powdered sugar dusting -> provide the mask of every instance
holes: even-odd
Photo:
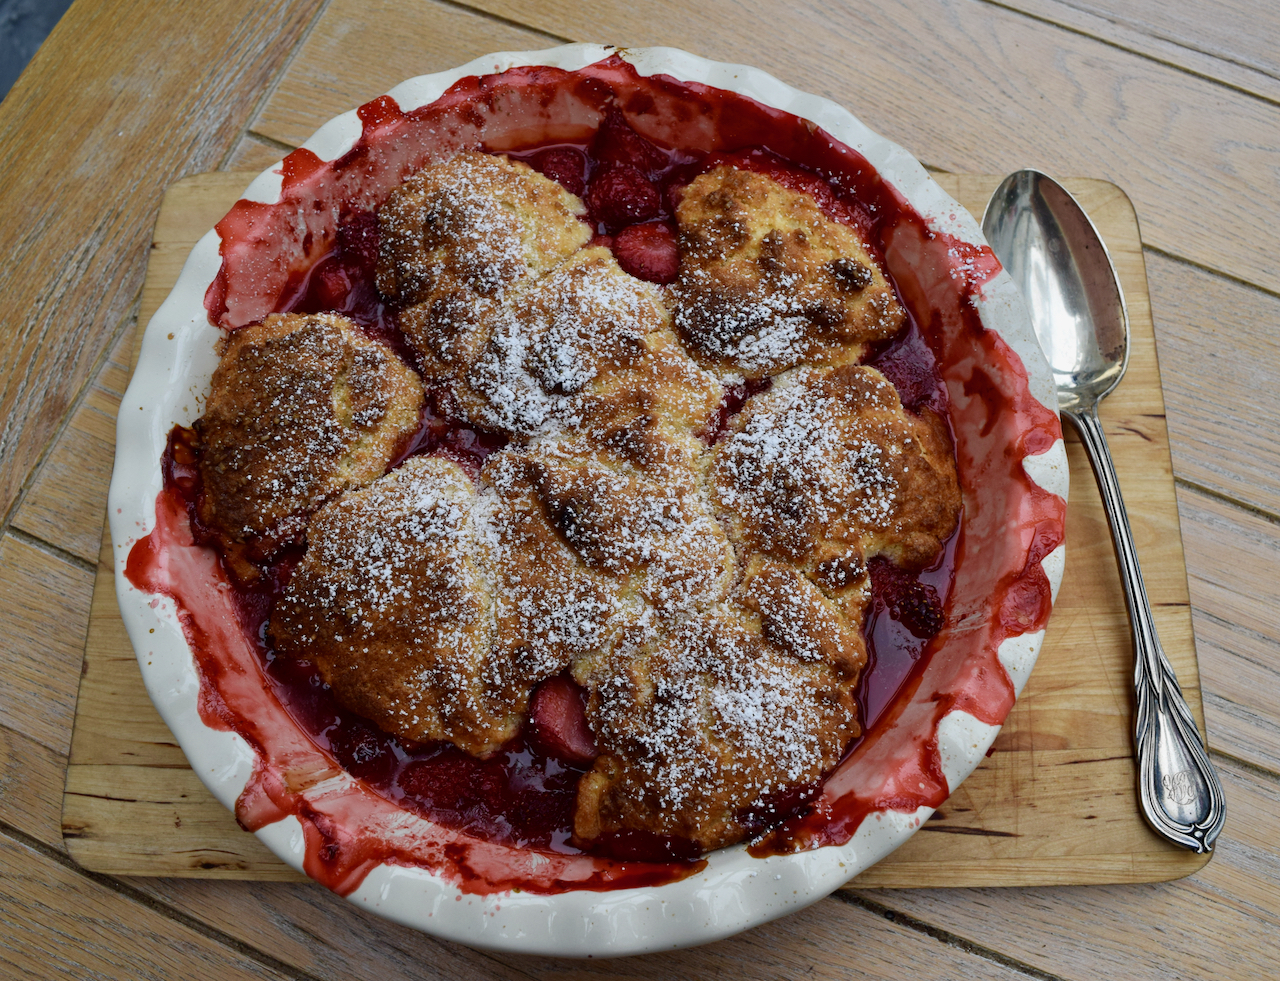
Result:
[[[682,260],[672,294],[676,325],[699,357],[758,378],[805,363],[824,363],[856,357],[863,343],[891,336],[903,326],[904,315],[881,271],[854,230],[826,216],[809,195],[786,188],[770,177],[724,164],[696,177],[683,192],[677,211],[680,224]]]
[[[736,298],[719,309],[713,323],[709,325],[705,309],[699,305],[705,295],[716,290],[715,280],[706,270],[692,270],[686,276],[678,296],[689,296],[689,301],[676,305],[675,322],[686,334],[697,338],[700,348],[714,357],[731,360],[741,369],[752,374],[770,369],[779,364],[790,364],[804,357],[810,344],[809,320],[804,312],[815,302],[804,294],[812,292],[795,276],[782,277],[776,288],[761,289]]]
[[[857,727],[850,715],[851,701],[830,676],[815,667],[802,668],[744,628],[728,610],[717,610],[711,616],[685,620],[656,641],[641,637],[622,647],[615,656],[621,667],[599,683],[592,721],[605,745],[626,745],[624,768],[615,783],[614,799],[625,796],[656,830],[713,843],[731,834],[737,810],[765,806],[772,793],[817,779]]]
[[[902,453],[902,436],[889,424],[855,415],[862,405],[850,405],[838,396],[817,392],[813,383],[821,376],[808,369],[796,372],[760,399],[760,407],[747,415],[746,425],[725,442],[718,463],[725,476],[721,498],[727,508],[762,522],[773,516],[785,521],[788,513],[796,514],[796,499],[802,499],[804,518],[825,524],[850,517],[867,528],[881,528],[898,505],[898,483],[892,470],[885,465],[888,457]],[[874,385],[893,391],[888,382],[877,376]]]
[[[717,288],[722,273],[694,261],[670,293],[623,273],[607,249],[583,246],[572,208],[522,169],[466,153],[410,179],[382,212],[378,288],[405,308],[401,319],[429,374],[447,380],[461,418],[512,440],[489,457],[474,480],[447,460],[418,458],[324,509],[312,523],[310,549],[271,626],[280,649],[313,653],[336,693],[383,725],[414,739],[446,739],[474,754],[493,752],[520,725],[534,684],[567,670],[587,690],[587,720],[601,754],[579,788],[575,832],[582,841],[625,830],[672,834],[711,849],[741,839],[752,825],[745,812],[770,808],[776,796],[819,779],[859,729],[853,691],[867,656],[860,630],[866,593],[865,560],[907,535],[931,543],[902,515],[917,486],[907,474],[936,468],[890,384],[876,372],[853,364],[868,333],[891,331],[903,316],[889,293],[872,294],[878,273],[855,258],[795,263],[807,240],[759,231],[760,213],[722,229],[726,240],[756,235],[762,276],[718,308],[715,331],[691,312],[690,298]],[[776,375],[772,389],[749,397],[724,440],[710,447],[697,437],[715,430],[725,392],[708,368],[733,378]],[[824,367],[790,366],[818,351]],[[829,232],[848,251],[848,229]],[[855,310],[859,331],[843,330]]]
[[[383,294],[407,304],[422,302],[444,287],[461,288],[481,296],[493,296],[526,276],[535,277],[581,246],[589,236],[589,229],[575,218],[584,211],[580,201],[520,163],[469,150],[409,178],[378,213],[381,237],[377,285]]]
[[[424,397],[415,374],[384,346],[363,336],[352,322],[338,315],[277,315],[232,335],[214,378],[205,413],[196,424],[204,445],[200,463],[206,494],[200,508],[202,521],[229,542],[248,543],[268,554],[275,544],[296,539],[314,510],[340,491],[369,482],[384,471],[400,442],[412,432]]]
[[[472,528],[471,488],[469,481],[426,479],[437,467],[425,458],[416,458],[363,491],[340,499],[320,518],[310,549],[312,558],[328,569],[333,578],[323,595],[327,609],[339,609],[353,623],[371,627],[372,618],[389,611],[398,603],[417,602],[410,580],[424,550],[436,551],[443,557],[437,574],[447,587],[440,593],[446,600],[468,585],[469,575],[460,556],[475,552],[484,531]],[[466,615],[455,602],[432,612],[431,618],[441,621]],[[338,579],[346,584],[348,592],[340,609]]]
[[[581,395],[601,373],[635,359],[644,336],[666,319],[653,288],[624,274],[603,248],[585,251],[520,294],[497,312],[488,347],[465,375],[467,386],[480,398],[469,413],[477,423],[524,436],[575,430],[583,425],[585,404]]]

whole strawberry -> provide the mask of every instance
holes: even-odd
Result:
[[[676,237],[668,225],[660,223],[649,223],[630,226],[622,230],[614,239],[612,247],[618,262],[624,271],[640,279],[661,284],[668,284],[676,279],[679,266],[679,254]]]
[[[668,163],[666,155],[650,142],[633,130],[619,109],[614,105],[608,111],[591,145],[591,154],[598,164],[607,166],[626,165],[651,175],[663,169]]]
[[[541,151],[528,160],[531,166],[548,178],[557,182],[572,194],[581,196],[586,186],[586,176],[587,162],[585,156],[579,150],[569,147],[557,147]]]
[[[611,233],[629,225],[650,220],[658,215],[660,204],[660,194],[656,187],[635,167],[623,164],[611,166],[593,176],[587,191],[585,200],[592,217]]]
[[[937,635],[945,624],[945,616],[939,596],[934,588],[880,557],[869,563],[872,582],[873,602],[901,624],[917,638],[929,639]]]

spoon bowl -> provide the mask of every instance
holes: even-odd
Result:
[[[1008,176],[992,195],[983,217],[983,230],[994,252],[1021,290],[1031,312],[1037,336],[1053,370],[1061,411],[1077,411],[1107,395],[1119,382],[1127,367],[1129,326],[1126,306],[1107,250],[1089,217],[1060,184],[1036,170],[1022,170]]]
[[[1096,406],[1120,382],[1128,363],[1129,322],[1121,288],[1105,246],[1085,211],[1060,184],[1037,170],[1022,170],[1008,176],[991,196],[982,220],[984,236],[1026,300],[1037,337],[1053,371],[1060,411],[1076,428],[1095,474],[1112,533],[1133,632],[1137,710],[1134,729],[1140,804],[1147,822],[1170,842],[1200,852],[1210,850],[1225,821],[1225,797],[1199,732],[1158,639],[1120,489]]]

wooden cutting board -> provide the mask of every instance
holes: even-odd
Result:
[[[1085,884],[1161,881],[1189,875],[1209,860],[1166,844],[1146,827],[1137,810],[1132,752],[1132,653],[1122,592],[1106,522],[1091,473],[1078,441],[1067,433],[1071,475],[1066,572],[1037,667],[986,760],[906,845],[850,883],[862,887],[905,887]],[[293,880],[300,877],[245,831],[202,785],[147,696],[116,602],[111,541],[104,528],[64,796],[63,833],[68,851],[83,867],[110,874]],[[1163,402],[1139,230],[1133,207],[1121,189],[1102,180],[1066,181],[1098,226],[1120,273],[1131,319],[1133,342],[1128,373],[1119,389],[1103,403],[1103,418],[1129,511],[1162,641],[1203,731],[1201,696]],[[254,174],[212,173],[187,178],[168,189],[156,226],[139,322],[145,324],[173,285],[190,248],[227,211]],[[974,214],[980,213],[998,177],[938,174],[938,182]]]

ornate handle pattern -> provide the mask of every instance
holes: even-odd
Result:
[[[1160,646],[1123,500],[1095,403],[1084,410],[1062,412],[1077,428],[1096,477],[1114,541],[1133,632],[1137,702],[1135,737],[1141,807],[1147,821],[1156,831],[1174,843],[1201,853],[1210,851],[1225,822],[1225,800],[1223,791],[1173,670]]]

